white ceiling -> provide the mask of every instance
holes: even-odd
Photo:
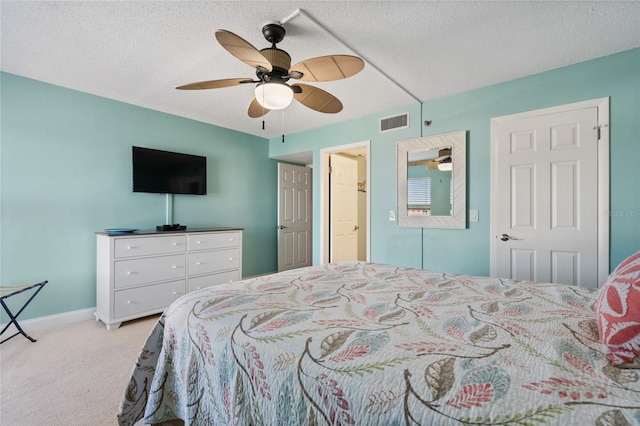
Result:
[[[322,1],[207,1],[86,1],[74,2],[40,1],[4,1],[0,2],[1,24],[1,67],[2,71],[264,137],[299,132],[553,69],[640,46],[640,1]],[[274,110],[265,116],[266,128],[262,130],[262,119],[250,119],[245,112],[253,95],[253,85],[198,91],[178,91],[175,86],[197,81],[238,77],[254,78],[254,70],[229,54],[214,38],[215,29],[228,29],[260,49],[270,46],[260,33],[263,23],[286,20],[287,37],[277,46],[289,52],[294,63],[313,57],[338,53],[360,55],[366,63],[364,71],[346,80],[313,84],[337,96],[344,103],[344,111],[334,115],[318,113],[295,102],[283,112]],[[300,8],[304,13],[291,17]]]

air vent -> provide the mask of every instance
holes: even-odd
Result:
[[[409,127],[409,117],[408,113],[404,113],[396,116],[381,118],[380,121],[380,133],[401,129]]]

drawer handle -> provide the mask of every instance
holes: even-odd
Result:
[[[126,274],[127,275],[132,275],[132,272],[131,271],[127,271]]]
[[[128,299],[126,303],[129,304],[135,303],[133,301],[129,300]]]
[[[173,295],[177,295],[179,293],[177,291],[173,291]]]
[[[129,250],[136,248],[136,246],[127,246],[126,249]]]
[[[172,269],[177,269],[177,266],[176,265],[172,265]]]
[[[200,290],[201,287],[197,286],[196,289],[196,290]]]
[[[197,266],[201,265],[201,262],[196,262],[196,265],[199,265]]]
[[[232,242],[234,241],[234,238],[229,238],[229,241]]]
[[[171,246],[177,246],[177,243],[175,242],[171,244],[173,245]]]
[[[197,240],[199,241],[196,241],[196,244],[201,244],[201,241]]]

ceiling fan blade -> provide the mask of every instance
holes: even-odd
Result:
[[[251,102],[248,109],[248,113],[249,117],[253,118],[257,118],[262,116],[266,114],[271,110],[269,109],[268,109],[259,104],[256,98],[254,97]]]
[[[252,83],[253,80],[245,78],[229,78],[231,79],[212,80],[208,81],[196,82],[176,87],[176,89],[185,90],[194,90],[211,89],[229,87],[238,85],[246,83]]]
[[[359,57],[348,55],[330,55],[305,60],[296,64],[290,69],[289,74],[296,73],[303,73],[299,80],[318,82],[330,81],[342,79],[355,75],[364,68],[364,61]]]
[[[294,98],[299,102],[311,109],[325,113],[335,113],[340,112],[343,108],[343,106],[339,99],[327,92],[316,87],[304,84],[299,84],[292,86],[294,89]],[[299,87],[301,91],[296,90],[295,87]]]
[[[434,162],[432,161],[434,160],[418,160],[416,161],[410,161],[406,164],[409,166],[415,166],[428,165]]]
[[[235,34],[225,30],[217,30],[215,34],[217,40],[226,50],[238,59],[254,68],[261,67],[268,71],[272,71],[272,66],[266,58],[255,47],[245,40]]]

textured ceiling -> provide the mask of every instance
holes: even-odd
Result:
[[[6,72],[264,137],[303,131],[549,70],[640,46],[640,1],[504,1],[413,1],[285,2],[281,1],[185,2],[150,1],[20,2],[1,1],[1,70]],[[254,78],[254,71],[224,50],[214,38],[215,29],[227,29],[261,49],[269,46],[261,33],[263,23],[286,20],[287,37],[277,46],[289,52],[293,64],[312,57],[339,53],[360,55],[366,63],[364,71],[346,80],[313,84],[337,96],[345,106],[339,114],[321,114],[294,102],[287,110],[267,113],[264,131],[261,119],[248,118],[246,111],[253,94],[253,85],[198,91],[178,91],[174,87],[191,82],[235,77]]]

